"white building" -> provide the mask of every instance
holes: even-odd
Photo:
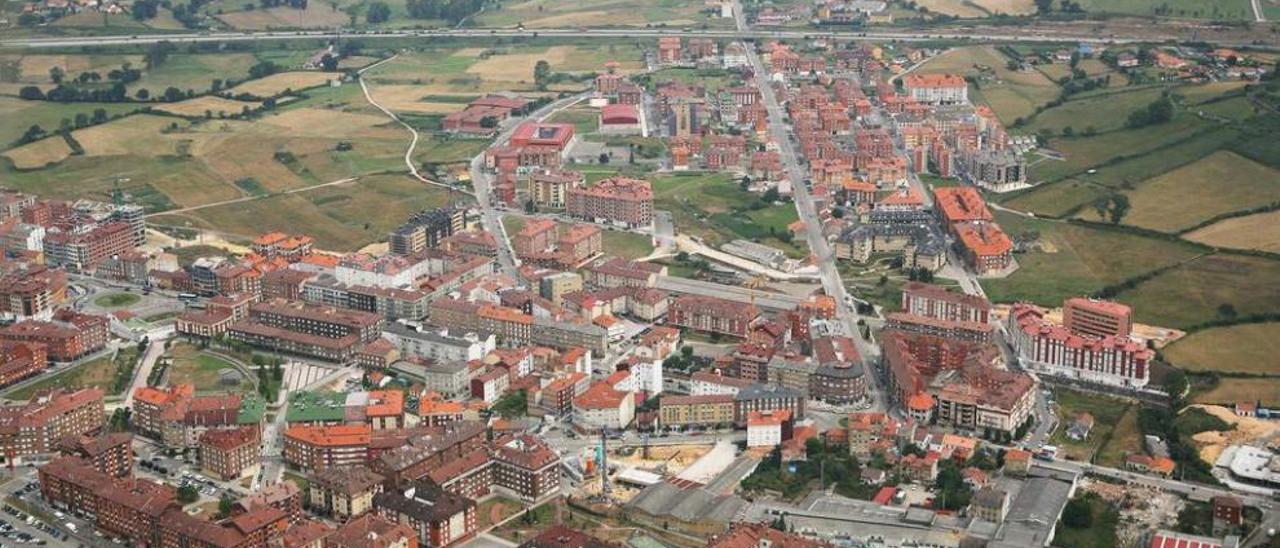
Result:
[[[334,275],[338,282],[349,285],[359,285],[384,288],[393,287],[409,287],[419,278],[430,275],[432,271],[431,259],[424,255],[386,255],[378,258],[361,252],[345,256],[334,269]]]
[[[606,381],[596,383],[572,401],[575,425],[588,430],[603,428],[616,431],[625,429],[633,421],[635,414],[635,394],[631,391],[619,389],[626,381],[613,386]]]
[[[400,352],[403,357],[415,357],[429,359],[439,362],[468,361],[481,359],[496,348],[496,337],[492,334],[482,334],[474,332],[459,333],[451,332],[446,328],[404,320],[386,324],[383,334]]]
[[[790,419],[789,411],[782,410],[778,411],[753,411],[748,414],[747,427],[747,447],[775,447],[783,441],[786,424]]]
[[[634,359],[631,368],[632,377],[635,379],[635,385],[637,390],[647,392],[650,397],[662,393],[664,389],[664,377],[663,364],[661,360],[656,360]]]
[[[908,96],[919,102],[929,104],[968,104],[967,89],[968,84],[962,76],[954,74],[909,74],[903,78],[904,88]]]

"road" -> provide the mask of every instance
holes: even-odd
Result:
[[[502,213],[494,204],[491,174],[484,168],[487,149],[471,159],[470,174],[478,207],[480,209],[482,226],[486,232],[493,234],[498,241],[498,260],[500,268],[508,275],[519,280],[518,264],[502,219]],[[585,98],[589,93],[582,93],[553,101],[524,118],[507,121],[489,148],[505,145],[510,139],[515,130],[525,121],[540,121],[557,111],[572,105]]]
[[[857,325],[859,316],[848,297],[841,277],[836,267],[835,260],[831,247],[822,233],[822,223],[805,183],[807,176],[792,142],[782,109],[770,83],[770,73],[763,64],[753,45],[743,43],[755,75],[754,79],[768,113],[769,130],[773,139],[778,146],[787,175],[790,180],[798,213],[806,228],[806,238],[811,253],[816,259],[821,281],[826,294],[836,299],[839,318],[846,332],[854,342],[866,365],[877,359],[879,350],[862,338]],[[874,375],[867,375],[868,382],[867,391],[873,410],[887,410],[883,392],[879,388]]]
[[[269,485],[281,481],[285,467],[282,459],[283,441],[283,434],[287,427],[286,420],[288,403],[287,402],[276,410],[274,420],[265,423],[262,436],[263,442],[261,456],[261,470],[254,480],[251,491],[256,491],[264,485]],[[357,374],[360,370],[354,366],[348,366],[335,370],[329,374],[302,388],[302,390],[315,390],[346,377]]]
[[[451,185],[444,184],[427,178],[420,173],[412,157],[420,138],[418,131],[411,125],[403,121],[392,111],[379,104],[373,97],[369,87],[363,75],[368,71],[395,59],[399,55],[396,54],[360,69],[357,73],[360,77],[359,82],[363,93],[367,101],[394,121],[408,130],[411,134],[411,141],[404,154],[404,160],[411,175],[420,181],[429,184],[454,189]]]
[[[1254,15],[1256,22],[1266,22],[1264,11],[1261,5],[1261,0],[1251,0],[1251,5]]]
[[[124,402],[124,407],[131,409],[134,396],[136,390],[147,385],[147,381],[158,359],[164,354],[165,348],[165,341],[150,341],[148,345],[145,353],[141,361],[141,365],[135,369],[134,377],[126,395]]]
[[[0,47],[58,48],[90,46],[143,45],[166,41],[176,43],[216,43],[246,41],[281,41],[305,38],[322,40],[433,37],[565,37],[655,38],[661,36],[701,37],[717,39],[779,39],[800,40],[817,35],[835,41],[846,40],[892,42],[925,42],[942,40],[1020,42],[1072,44],[1126,44],[1178,40],[1184,37],[1177,32],[1163,31],[1139,38],[1112,37],[1101,33],[1082,33],[1062,32],[1049,28],[1031,29],[1011,26],[1008,32],[1002,28],[968,29],[887,29],[862,32],[809,29],[785,30],[765,30],[646,28],[611,29],[556,28],[531,30],[515,29],[444,29],[426,30],[396,29],[356,32],[333,30],[194,33],[190,32],[108,36],[19,38],[0,40]],[[1250,47],[1276,51],[1280,47],[1250,39],[1246,40],[1220,40],[1215,43],[1225,47]]]

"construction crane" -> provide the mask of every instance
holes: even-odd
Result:
[[[756,307],[756,296],[758,289],[766,284],[767,278],[763,275],[756,275],[749,278],[743,285],[750,290],[750,303],[753,308]]]

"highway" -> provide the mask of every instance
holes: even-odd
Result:
[[[857,325],[859,318],[857,311],[848,298],[843,281],[836,267],[834,254],[822,231],[822,223],[805,183],[807,176],[792,142],[782,109],[770,83],[770,72],[763,64],[753,44],[742,44],[748,55],[754,74],[754,79],[768,113],[769,131],[779,150],[788,177],[791,181],[795,201],[800,220],[805,223],[807,243],[820,271],[820,278],[826,294],[836,299],[838,314],[845,331],[854,342],[867,367],[877,359],[879,350],[862,338]],[[877,385],[874,374],[868,374],[867,394],[875,411],[887,409],[884,395]]]
[[[618,38],[655,38],[661,36],[701,37],[717,39],[778,39],[801,40],[817,36],[833,40],[918,42],[946,40],[1050,43],[1073,44],[1083,43],[1106,44],[1175,41],[1183,38],[1177,34],[1152,34],[1138,39],[1108,36],[1101,33],[1072,33],[1053,30],[1011,27],[1007,31],[1002,28],[978,30],[968,29],[880,29],[863,32],[813,29],[781,30],[641,28],[604,28],[496,29],[444,29],[418,30],[408,29],[357,31],[330,30],[217,32],[211,33],[180,32],[107,36],[19,38],[0,40],[0,47],[56,48],[91,46],[143,45],[166,41],[176,43],[217,43],[247,41],[280,41],[302,39],[335,40],[345,38],[390,39],[444,37],[475,38],[509,37]],[[1219,40],[1214,42],[1225,47],[1248,47],[1275,50],[1280,47],[1255,40]]]

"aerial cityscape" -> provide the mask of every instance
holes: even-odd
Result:
[[[0,545],[123,548],[898,548],[1280,548],[1280,0],[326,0],[0,0]]]

